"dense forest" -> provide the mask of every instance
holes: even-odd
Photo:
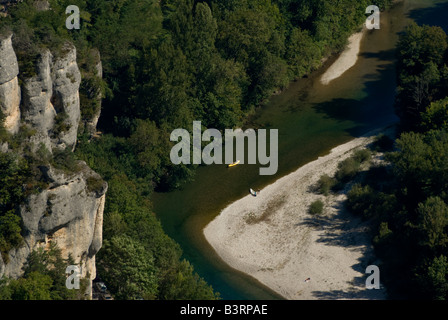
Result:
[[[431,299],[446,300],[448,296],[448,139],[448,47],[447,36],[441,27],[419,26],[413,22],[400,37],[397,49],[397,91],[395,107],[400,118],[400,134],[392,149],[390,143],[386,157],[387,165],[372,167],[362,182],[355,184],[348,195],[347,205],[349,209],[371,221],[375,231],[373,240],[378,256],[382,261],[382,279],[393,298]]]
[[[65,41],[71,41],[77,47],[78,61],[83,77],[80,89],[82,120],[90,119],[99,106],[94,98],[100,92],[104,96],[99,125],[102,135],[94,139],[86,132],[81,132],[75,154],[61,154],[63,161],[83,160],[109,183],[104,220],[104,245],[97,257],[98,274],[107,283],[116,299],[216,299],[220,296],[195,273],[192,266],[183,259],[180,247],[164,233],[159,221],[151,209],[151,194],[155,189],[165,191],[180,187],[194,176],[194,166],[174,166],[169,160],[169,133],[176,128],[191,128],[192,120],[201,120],[205,127],[221,129],[242,126],[246,118],[275,91],[286,87],[290,81],[307,75],[321,65],[323,59],[344,49],[349,35],[361,28],[366,18],[365,7],[375,3],[384,9],[393,1],[387,0],[368,1],[364,0],[212,0],[204,1],[182,0],[50,0],[51,11],[37,11],[31,0],[27,0],[9,9],[9,15],[0,19],[1,32],[14,31],[13,44],[19,60],[21,77],[33,74],[40,47],[46,47],[57,55]],[[10,141],[17,151],[18,162],[8,156],[1,156],[0,246],[3,253],[20,243],[20,219],[14,211],[29,191],[20,188],[24,181],[33,180],[39,156],[23,152],[19,137],[28,133],[22,131],[13,139],[0,129],[0,139]],[[36,285],[40,286],[41,298],[63,298],[68,296],[54,289],[57,279],[48,274],[48,266],[40,265],[0,292],[3,298],[37,298],[28,291]],[[81,29],[69,31],[65,26],[65,7],[75,5],[81,9]],[[99,50],[103,67],[103,80],[94,75],[95,50]],[[428,114],[427,124],[431,126],[436,119]],[[37,183],[28,183],[31,189],[40,187]],[[442,62],[434,55],[434,65]],[[433,114],[441,111],[434,105]],[[427,59],[429,55],[422,53],[421,59]]]

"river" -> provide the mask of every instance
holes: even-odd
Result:
[[[441,1],[417,0],[404,0],[388,11],[381,14],[381,29],[368,31],[361,44],[361,52],[356,65],[328,85],[322,85],[318,79],[335,58],[329,59],[322,68],[308,77],[294,82],[281,94],[272,96],[270,100],[261,107],[247,125],[251,128],[279,129],[279,169],[274,176],[259,176],[259,165],[242,165],[229,169],[224,165],[205,166],[198,169],[194,181],[185,185],[182,190],[166,193],[155,193],[153,197],[154,210],[161,221],[165,232],[179,243],[184,253],[184,257],[194,265],[196,272],[218,291],[223,299],[239,300],[246,299],[281,299],[282,297],[249,276],[231,268],[220,259],[203,236],[203,228],[230,203],[246,195],[250,187],[260,189],[309,162],[328,153],[331,149],[371,130],[392,122],[397,121],[393,108],[395,89],[395,48],[399,34],[412,19],[421,24],[439,25],[447,29],[448,0]]]

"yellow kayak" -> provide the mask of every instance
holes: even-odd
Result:
[[[240,162],[240,160],[237,161],[228,165],[228,167],[233,167],[239,164]]]

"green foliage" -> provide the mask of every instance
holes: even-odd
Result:
[[[360,162],[355,159],[354,157],[350,157],[343,161],[338,164],[338,169],[335,175],[335,177],[339,183],[343,183],[347,182],[353,178],[355,177],[355,176],[358,172],[360,168]]]
[[[443,200],[438,197],[430,197],[423,203],[418,204],[417,208],[418,216],[418,227],[421,232],[421,237],[420,245],[427,246],[433,250],[441,247],[445,247],[448,242],[447,228],[448,224],[448,206]]]
[[[81,115],[83,120],[90,120],[99,113],[101,106],[100,99],[104,94],[103,82],[102,79],[96,76],[91,76],[89,77],[85,74],[83,74],[81,83],[79,91],[80,99]]]
[[[80,284],[80,289],[68,289],[66,286],[66,276],[65,271],[67,266],[74,264],[71,259],[63,259],[60,248],[54,243],[50,243],[49,248],[45,250],[41,248],[30,253],[24,267],[24,275],[18,279],[4,279],[0,284],[0,299],[5,300],[77,300],[84,299],[89,279],[81,279]]]
[[[69,174],[77,172],[79,172],[79,164],[77,159],[75,155],[68,146],[67,148],[63,150],[55,149],[53,152],[53,157],[51,161],[51,165],[55,168],[63,171],[64,173]]]
[[[391,152],[394,146],[394,140],[388,136],[383,134],[379,134],[379,135],[375,137],[375,141],[372,145],[372,149],[375,151],[382,152]]]
[[[440,129],[448,129],[448,97],[441,100],[433,102],[427,107],[425,112],[421,114],[422,121],[421,124],[422,129],[425,131]]]
[[[156,296],[157,290],[156,270],[154,264],[154,257],[137,241],[128,236],[113,236],[110,240],[105,240],[103,246],[101,253],[102,257],[97,264],[99,272],[102,274],[104,279],[114,293],[117,299],[126,300],[134,300],[139,298],[152,299]]]
[[[25,196],[25,191],[23,187],[26,183],[30,175],[28,165],[25,159],[17,157],[13,154],[0,153],[0,250],[3,260],[9,261],[8,254],[9,250],[22,244],[21,225],[21,220],[20,216],[16,214],[17,206],[23,203]]]
[[[385,269],[391,274],[405,269],[401,277],[387,279],[391,292],[412,297],[423,297],[440,300],[445,291],[444,278],[442,279],[443,260],[438,260],[438,256],[447,254],[448,211],[446,190],[448,181],[446,156],[448,149],[446,131],[430,131],[424,134],[410,132],[404,133],[396,141],[397,150],[386,155],[391,168],[384,174],[368,174],[365,185],[355,184],[348,194],[346,205],[349,210],[370,220],[374,226],[378,226],[377,232],[372,235],[378,255],[385,261]],[[430,265],[427,261],[433,261]]]
[[[442,255],[438,257],[434,257],[433,261],[426,267],[424,274],[418,276],[419,281],[423,288],[426,294],[436,300],[446,300],[448,297],[448,260],[446,256]]]
[[[90,176],[86,179],[87,189],[90,192],[100,193],[104,188],[104,184],[105,185],[104,181],[101,177],[97,176]]]
[[[0,248],[3,260],[3,261],[8,262],[9,258],[8,252],[15,247],[17,247],[22,244],[23,240],[21,233],[21,218],[12,211],[8,211],[0,216],[0,235],[1,233],[0,242]]]
[[[141,168],[139,161],[143,164],[147,163],[145,151],[151,157],[150,150],[158,145],[159,137],[154,123],[146,121],[141,123],[140,134],[136,134],[128,139],[114,137],[110,135],[104,135],[100,140],[88,142],[82,139],[77,151],[78,156],[86,161],[90,166],[104,177],[109,186],[104,213],[104,226],[103,237],[106,241],[118,237],[130,237],[135,242],[131,248],[123,248],[124,252],[128,249],[132,251],[136,247],[143,247],[148,256],[140,256],[144,261],[153,259],[150,265],[154,268],[154,285],[145,297],[140,284],[141,276],[133,277],[132,272],[127,275],[130,288],[121,289],[108,282],[113,280],[108,278],[110,272],[118,276],[121,272],[122,264],[112,264],[114,260],[113,250],[101,250],[97,257],[97,263],[109,266],[99,269],[99,275],[105,280],[114,295],[120,290],[128,290],[133,294],[128,297],[123,293],[118,293],[118,298],[130,298],[138,296],[145,298],[168,299],[216,299],[220,296],[198,276],[187,262],[181,260],[182,252],[178,244],[165,234],[159,221],[150,209],[150,196],[152,189],[146,180],[139,177],[143,170],[151,170],[147,168]],[[138,147],[140,160],[135,158],[129,150]],[[149,273],[142,272],[147,276],[151,278]]]
[[[372,155],[370,150],[366,149],[358,149],[360,150],[356,150],[352,157],[357,162],[361,164],[366,162],[370,160]]]
[[[291,78],[299,78],[308,74],[319,66],[322,55],[321,50],[317,43],[314,42],[313,39],[307,30],[302,30],[299,28],[293,28],[287,43],[286,58],[288,63]]]
[[[393,171],[398,183],[406,187],[406,196],[412,200],[413,206],[431,196],[440,196],[446,201],[446,195],[445,190],[448,190],[447,161],[446,155],[448,151],[448,134],[444,131],[431,131],[423,135],[412,132],[403,134],[397,141],[397,145],[398,151],[391,153],[388,158],[393,164]]]
[[[313,202],[312,202],[309,207],[308,212],[313,215],[318,215],[323,213],[324,205],[324,204],[321,200],[317,200]]]
[[[442,98],[446,95],[446,91],[448,87],[448,68],[446,59],[448,46],[447,40],[447,36],[443,30],[439,27],[421,26],[413,23],[408,26],[405,33],[400,38],[397,49],[398,63],[397,61],[398,79],[398,84],[396,102],[396,110],[402,121],[402,125],[407,129],[416,129],[420,124],[421,120],[421,115],[429,104]],[[434,106],[435,110],[442,106]]]
[[[447,113],[447,52],[448,48],[447,37],[441,28],[411,24],[400,38],[397,51],[398,87],[396,106],[403,130],[399,138],[394,141],[379,138],[373,146],[375,150],[388,151],[385,158],[390,163],[380,172],[371,170],[363,184],[356,184],[349,193],[346,205],[351,211],[370,219],[378,231],[372,235],[377,253],[384,263],[385,274],[395,275],[384,280],[391,293],[406,297],[432,299],[447,299],[448,213],[448,174],[448,135],[446,131]]]
[[[41,164],[48,164],[53,159],[53,155],[51,153],[45,145],[46,144],[41,143],[39,147],[36,151],[36,156],[38,160]]]
[[[134,151],[138,164],[144,172],[142,175],[154,173],[162,167],[161,162],[164,161],[168,162],[165,156],[169,154],[169,149],[167,149],[168,143],[166,143],[167,135],[163,135],[161,131],[157,127],[154,122],[147,120],[148,121],[138,120],[136,129],[128,140],[130,145]],[[162,145],[163,139],[165,139],[165,143]]]
[[[27,278],[21,278],[17,280],[11,280],[9,283],[7,288],[3,289],[6,292],[1,296],[2,300],[51,300],[51,291],[52,279],[48,275],[44,275],[37,272],[34,272],[29,274]]]
[[[68,114],[64,112],[61,112],[57,114],[55,118],[55,124],[54,122],[53,132],[56,136],[60,134],[60,133],[67,132],[69,129],[70,131],[70,126],[67,122],[68,116]]]
[[[393,232],[389,229],[388,224],[387,222],[381,222],[379,227],[378,234],[374,237],[373,242],[376,246],[384,246],[390,244],[391,240],[393,236]]]
[[[4,127],[4,122],[5,118],[1,110],[0,111],[0,143],[5,142],[7,141],[9,137],[7,132],[5,128]]]
[[[352,156],[344,160],[338,164],[338,168],[335,174],[333,186],[334,189],[341,189],[343,186],[345,184],[356,176],[360,170],[362,164],[368,161],[371,157],[371,152],[366,149],[360,149],[355,152]]]
[[[317,190],[322,194],[326,196],[329,195],[329,194],[331,190],[335,185],[336,183],[335,179],[331,177],[326,174],[325,174],[321,176],[317,184]]]
[[[9,26],[14,33],[13,43],[19,59],[22,82],[36,74],[35,63],[43,49],[50,49],[54,56],[61,55],[64,42],[68,40],[76,45],[82,77],[80,92],[82,119],[87,122],[100,110],[99,96],[104,97],[100,125],[105,136],[89,142],[86,136],[80,137],[76,156],[69,150],[55,151],[51,160],[43,148],[38,150],[42,160],[67,173],[78,171],[77,158],[83,159],[109,183],[104,224],[105,249],[98,262],[103,265],[102,276],[118,277],[119,268],[112,264],[115,257],[111,248],[115,248],[129,258],[135,254],[136,264],[120,260],[124,267],[130,267],[124,278],[129,281],[113,287],[118,298],[152,297],[162,299],[214,299],[219,296],[193,271],[191,264],[182,260],[180,247],[166,236],[150,209],[150,196],[153,189],[168,190],[178,187],[193,177],[194,167],[173,166],[168,157],[170,148],[169,133],[175,128],[190,128],[193,120],[201,120],[205,127],[221,129],[240,126],[246,115],[278,89],[286,88],[290,80],[307,75],[321,64],[323,58],[344,48],[348,36],[360,27],[366,17],[355,13],[365,10],[368,1],[345,0],[341,1],[239,0],[197,2],[192,0],[122,0],[118,1],[96,0],[50,0],[52,10],[40,12],[34,9],[32,0],[26,0],[13,9],[1,23]],[[65,7],[76,4],[81,10],[81,29],[68,31],[65,27]],[[359,159],[343,165],[338,178],[343,180],[355,172]],[[100,80],[95,69],[98,62],[95,47],[100,51],[104,81]],[[56,133],[68,130],[62,114],[57,117]],[[11,144],[17,148],[32,132],[21,129],[20,138]],[[95,191],[101,182],[88,180],[88,187]],[[378,4],[387,5],[390,0],[377,0]],[[331,181],[326,181],[325,191]]]
[[[176,272],[169,273],[167,281],[170,285],[160,289],[160,296],[165,300],[177,300],[181,299],[194,300],[204,300],[217,299],[218,296],[213,291],[212,287],[210,286],[194,272],[193,267],[188,261],[182,260]]]

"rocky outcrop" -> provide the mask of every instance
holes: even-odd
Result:
[[[81,116],[80,108],[79,89],[81,81],[81,74],[77,65],[76,58],[76,48],[72,45],[68,43],[63,47],[63,55],[55,59],[53,68],[54,72],[53,93],[53,105],[58,114],[63,114],[67,129],[59,132],[56,143],[58,144],[62,143],[70,147],[74,150],[77,139],[78,128]]]
[[[42,247],[46,248],[54,241],[62,251],[62,255],[65,259],[70,256],[74,259],[74,263],[81,267],[81,276],[84,278],[88,277],[92,280],[96,277],[95,256],[102,244],[102,232],[103,214],[107,184],[82,161],[79,173],[68,175],[49,167],[41,168],[49,184],[48,188],[40,193],[31,196],[27,199],[27,203],[21,206],[20,211],[23,222],[24,245],[9,252],[9,263],[5,265],[0,259],[0,272],[9,277],[16,278],[22,275],[22,267],[31,251]],[[98,182],[92,188],[92,181]]]
[[[23,266],[31,252],[39,248],[46,248],[52,243],[56,243],[61,250],[64,258],[71,257],[81,269],[81,276],[92,280],[96,277],[95,256],[102,245],[103,214],[107,184],[83,162],[78,162],[75,167],[64,171],[55,169],[49,164],[38,167],[48,187],[36,194],[30,195],[19,209],[22,222],[23,245],[8,252],[8,261],[3,261],[0,256],[0,277],[19,278],[23,272]],[[68,148],[73,151],[76,145],[79,125],[81,121],[80,100],[79,90],[81,81],[81,73],[78,67],[76,48],[68,42],[58,52],[54,53],[42,48],[35,63],[35,68],[25,76],[20,74],[19,65],[11,41],[11,34],[0,39],[0,106],[5,119],[4,126],[14,135],[20,128],[27,127],[25,147],[35,153],[43,144],[50,153]],[[8,144],[0,142],[0,152],[10,152]],[[96,121],[91,128],[96,131]],[[18,77],[22,80],[20,88]]]
[[[51,102],[53,94],[52,65],[52,61],[53,57],[49,50],[44,50],[40,55],[39,59],[36,63],[36,75],[30,78],[24,80],[23,90],[22,109],[24,123],[28,124],[35,132],[31,140],[35,148],[42,143],[46,146],[48,150],[52,151],[52,145],[50,137],[55,123],[56,112]]]
[[[76,143],[80,117],[79,87],[81,80],[81,74],[76,62],[76,48],[67,42],[62,49],[62,54],[56,58],[51,54],[49,50],[45,50],[40,54],[40,58],[37,64],[36,75],[30,78],[24,80],[23,101],[22,105],[24,122],[30,125],[36,132],[31,140],[37,148],[42,142],[51,152],[54,147],[61,149],[69,147],[74,150]]]
[[[11,39],[13,34],[10,34],[0,40],[0,109],[3,114],[5,119],[3,124],[7,131],[14,134],[18,132],[20,121],[20,104],[21,94],[18,79],[19,70],[17,58],[13,49]]]

